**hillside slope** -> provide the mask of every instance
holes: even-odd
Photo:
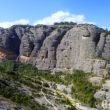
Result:
[[[19,62],[11,61],[0,62],[0,110],[8,110],[6,109],[13,110],[77,110],[81,109],[82,110],[86,110],[80,108],[88,108],[88,110],[89,110],[93,109],[90,107],[95,107],[95,103],[96,101],[94,97],[94,95],[97,89],[97,86],[93,86],[87,79],[91,76],[90,72],[89,74],[82,71],[75,71],[71,74],[68,74],[59,72],[52,74],[51,71],[43,70],[39,70],[30,64],[23,64]]]

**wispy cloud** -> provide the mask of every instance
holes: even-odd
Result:
[[[70,21],[78,23],[85,23],[86,22],[85,17],[84,15],[79,15],[73,14],[69,12],[61,11],[57,11],[59,12],[54,13],[51,15],[42,19],[35,22],[34,25],[39,24],[44,24],[51,25],[56,22],[62,22],[66,21],[70,22]]]
[[[8,28],[13,25],[19,25],[17,24],[25,25],[30,23],[30,21],[26,19],[19,19],[21,20],[12,21],[8,21],[0,22],[0,27],[7,28]]]
[[[58,11],[54,13],[47,17],[45,17],[42,19],[35,21],[37,22],[32,23],[27,19],[22,19],[14,21],[8,21],[0,22],[0,27],[7,28],[8,28],[13,25],[17,25],[20,24],[22,25],[31,24],[35,25],[40,24],[51,25],[55,23],[56,22],[66,22],[64,21],[71,22],[75,22],[79,24],[80,23],[87,23],[96,24],[93,22],[88,22],[85,17],[84,15],[80,15],[79,13],[79,15],[70,13],[71,12],[60,11]]]

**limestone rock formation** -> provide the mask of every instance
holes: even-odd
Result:
[[[83,70],[87,72],[93,72],[97,74],[102,68],[105,73],[104,67],[106,69],[106,65],[110,65],[104,60],[110,61],[110,37],[109,33],[105,30],[98,27],[94,25],[88,24],[74,24],[73,26],[65,25],[61,26],[57,25],[48,26],[44,25],[31,26],[27,25],[19,25],[13,26],[7,29],[0,28],[0,59],[4,60],[7,59],[14,59],[14,60],[18,59],[22,62],[26,63],[30,62],[34,64],[37,68],[44,69],[55,69],[53,68],[62,69],[78,69]],[[97,58],[104,61],[99,61],[98,63]],[[103,65],[103,67],[100,67],[99,64]]]

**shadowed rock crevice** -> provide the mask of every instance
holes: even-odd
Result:
[[[47,38],[54,29],[54,27],[41,26],[39,27],[35,27],[34,30],[35,31],[34,34],[35,37],[34,42],[34,48],[31,54],[31,57],[37,57],[37,55],[42,46],[44,41],[46,38],[46,36]]]
[[[58,45],[62,39],[67,30],[68,29],[62,29],[58,28],[60,29],[55,29],[45,40],[43,43],[43,47],[42,45],[40,52],[39,51],[39,55],[36,61],[36,66],[40,68],[41,65],[45,65],[41,67],[44,67],[44,69],[53,68],[57,67],[56,66],[56,52]]]
[[[100,36],[99,43],[98,41],[96,52],[97,57],[98,56],[102,56],[102,51],[103,53],[104,49],[106,38],[105,33],[101,33]]]

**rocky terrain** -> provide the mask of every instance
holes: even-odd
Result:
[[[96,65],[97,61],[93,60],[96,58],[106,59],[108,62],[110,59],[110,50],[109,52],[110,44],[110,37],[109,32],[106,31],[96,26],[88,24],[82,24],[76,25],[78,24],[70,25],[63,25],[63,26],[59,24],[60,25],[47,26],[43,25],[31,26],[26,25],[26,26],[19,25],[13,26],[7,29],[0,28],[0,55],[1,59],[18,59],[23,62],[30,62],[34,64],[37,68],[44,69],[55,69],[53,68],[60,69],[79,69],[83,70],[87,72],[95,71],[96,66],[95,68],[94,66]]]
[[[36,27],[26,25],[26,26],[19,25],[13,26],[7,29],[0,28],[0,58],[3,59],[18,59],[23,62],[30,62],[34,64],[37,68],[44,69],[55,69],[53,68],[60,69],[79,69],[83,70],[87,72],[91,72],[95,71],[96,72],[95,66],[98,62],[93,59],[98,58],[104,59],[108,61],[110,60],[110,53],[109,49],[110,45],[110,37],[109,32],[106,31],[100,28],[93,25],[87,24],[75,24],[73,25],[63,25],[65,26],[59,25],[47,26],[43,25],[39,25],[35,26]]]
[[[8,110],[6,109],[15,110],[48,110],[46,109],[53,110],[105,110],[110,110],[110,105],[109,107],[110,101],[110,32],[91,24],[78,24],[74,23],[70,24],[62,23],[57,23],[51,26],[41,25],[34,26],[24,25],[16,25],[6,29],[0,28],[0,62],[1,60],[0,69],[0,110]],[[19,62],[8,62],[8,60],[12,60],[21,61]],[[7,90],[14,92],[16,93],[12,95],[10,91],[7,95]],[[28,102],[26,104],[25,102],[28,98]],[[21,97],[25,97],[22,100]],[[12,97],[14,95],[17,97]],[[19,102],[21,100],[22,104]],[[30,105],[27,107],[26,105]],[[104,106],[102,105],[107,104]]]
[[[39,70],[30,64],[23,64],[19,62],[11,61],[5,61],[0,63],[0,110],[87,110],[98,110],[90,107],[95,107],[95,102],[94,94],[96,93],[97,87],[92,85],[88,80],[88,79],[92,74],[85,73],[82,71],[77,70],[72,73],[73,74],[68,74],[60,72],[55,72],[53,75],[52,71],[46,70]]]

